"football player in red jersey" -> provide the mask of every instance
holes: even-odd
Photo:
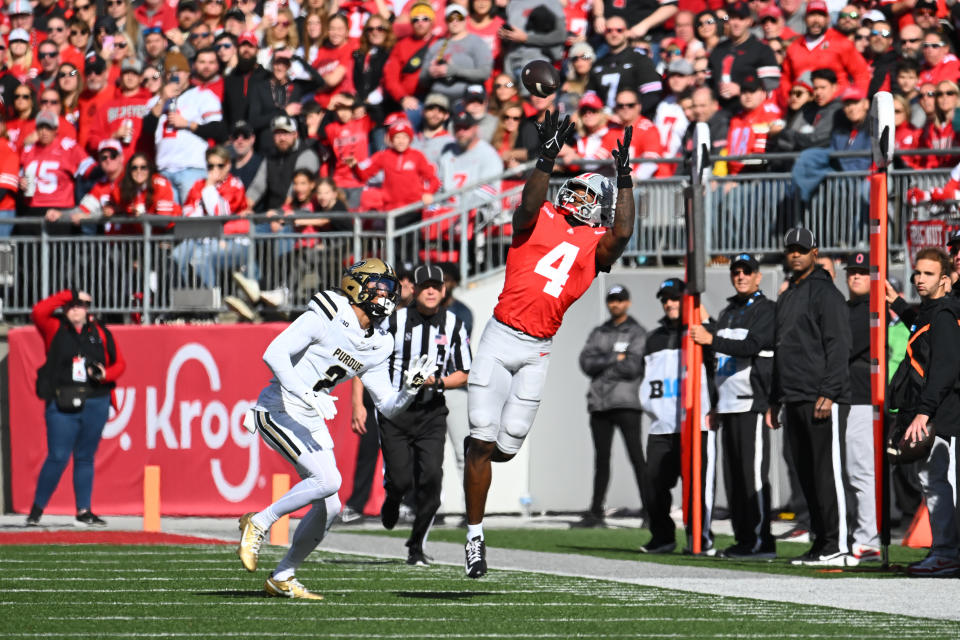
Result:
[[[552,341],[567,308],[587,290],[598,272],[608,270],[621,255],[634,232],[634,208],[630,158],[631,127],[627,127],[613,154],[617,172],[617,195],[612,229],[601,226],[602,208],[612,206],[613,188],[609,181],[598,174],[582,174],[565,182],[553,204],[545,199],[554,161],[573,129],[568,115],[560,122],[558,112],[548,112],[537,126],[540,142],[538,162],[523,190],[521,203],[513,215],[513,241],[507,258],[505,284],[492,318],[486,325],[471,369],[468,384],[470,435],[466,442],[465,489],[468,526],[465,569],[468,577],[479,578],[487,572],[482,522],[492,473],[491,462],[506,462],[517,454],[535,418],[544,384]]]

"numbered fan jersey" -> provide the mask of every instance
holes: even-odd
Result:
[[[315,391],[331,392],[337,385],[359,375],[375,399],[386,398],[392,394],[387,362],[393,351],[393,338],[386,329],[378,327],[369,332],[363,329],[347,298],[341,293],[328,290],[316,293],[308,305],[308,310],[284,331],[297,333],[284,337],[292,343],[307,346],[291,357],[295,376]],[[283,410],[303,424],[310,425],[319,420],[316,412],[292,391],[285,388],[275,376],[260,394],[259,405],[268,410],[275,410],[282,404]]]
[[[566,310],[588,289],[597,273],[596,256],[597,245],[608,229],[570,224],[551,202],[545,202],[532,229],[515,235],[507,258],[505,283],[493,316],[500,322],[537,338],[551,338],[559,328]]]
[[[77,177],[85,175],[93,169],[95,163],[72,138],[58,138],[48,145],[35,144],[25,147],[21,157],[21,164],[24,168],[24,173],[35,177],[35,191],[33,197],[28,199],[28,207],[71,208],[75,206],[75,181]]]

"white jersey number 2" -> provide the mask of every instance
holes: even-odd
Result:
[[[568,279],[570,270],[581,248],[567,242],[562,242],[542,257],[537,263],[533,272],[546,278],[547,282],[542,291],[556,298],[560,297],[563,287]]]

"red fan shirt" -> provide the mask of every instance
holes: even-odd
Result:
[[[28,206],[47,208],[71,208],[75,206],[75,177],[87,175],[96,164],[72,138],[56,138],[52,144],[44,146],[37,144],[31,145],[24,149],[21,159],[25,174],[35,176],[36,186],[34,195],[28,199]]]
[[[221,216],[236,215],[249,209],[243,184],[236,176],[230,175],[215,187],[219,196],[216,202],[209,202],[203,198],[203,192],[208,183],[205,178],[198,180],[189,191],[183,205],[183,215],[187,217],[204,216]],[[249,232],[249,220],[233,220],[224,224],[224,234],[243,234]]]
[[[172,216],[181,216],[181,207],[176,202],[172,186],[168,179],[159,174],[154,174],[152,181],[153,192],[152,205],[152,210],[147,207],[147,193],[145,189],[138,191],[133,200],[129,202],[124,201],[120,192],[119,184],[114,185],[109,197],[110,204],[114,207],[113,220],[107,226],[107,233],[120,234],[142,234],[142,225],[138,223],[123,223],[124,218],[131,218],[145,214],[152,214]],[[174,223],[170,223],[167,228],[171,228]],[[158,228],[154,223],[153,228]]]
[[[781,118],[781,111],[772,100],[767,100],[757,108],[749,112],[742,111],[731,118],[728,131],[727,144],[727,153],[731,156],[737,156],[764,153],[771,123]],[[732,175],[742,172],[747,164],[740,162],[728,162],[728,172]]]
[[[339,188],[358,188],[363,186],[364,182],[359,180],[351,168],[344,164],[343,159],[353,157],[359,164],[369,158],[369,137],[373,124],[369,117],[365,116],[345,123],[334,121],[326,126],[326,133],[329,145],[333,152],[335,165],[331,176]]]
[[[402,153],[389,149],[377,152],[370,158],[355,167],[361,181],[365,182],[382,170],[384,174],[383,190],[384,194],[384,208],[388,210],[420,201],[424,193],[435,193],[441,187],[435,168],[419,150],[409,148]]]
[[[16,194],[19,189],[19,181],[18,177],[20,166],[20,155],[15,146],[8,139],[0,138],[0,189],[5,189],[6,193],[0,201],[0,210],[13,210],[16,206]]]

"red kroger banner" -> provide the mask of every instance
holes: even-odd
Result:
[[[252,406],[271,375],[261,356],[267,345],[287,325],[275,324],[192,327],[160,327],[118,326],[110,328],[128,365],[116,388],[117,409],[111,411],[96,458],[93,511],[105,514],[142,514],[144,465],[158,465],[161,469],[161,510],[164,515],[228,516],[262,508],[271,502],[272,473],[290,474],[291,485],[298,481],[295,470],[256,435],[246,431],[241,423],[245,411]],[[43,402],[35,396],[36,371],[46,359],[41,338],[33,326],[9,331],[10,425],[12,495],[14,511],[26,513],[32,504],[36,481],[47,452]],[[350,381],[333,390],[338,399],[338,415],[329,426],[336,445],[335,453],[343,479],[340,495],[342,503],[350,496],[358,437],[351,430]],[[74,514],[72,464],[66,469],[45,513]],[[384,496],[379,465],[367,511],[376,514]]]

